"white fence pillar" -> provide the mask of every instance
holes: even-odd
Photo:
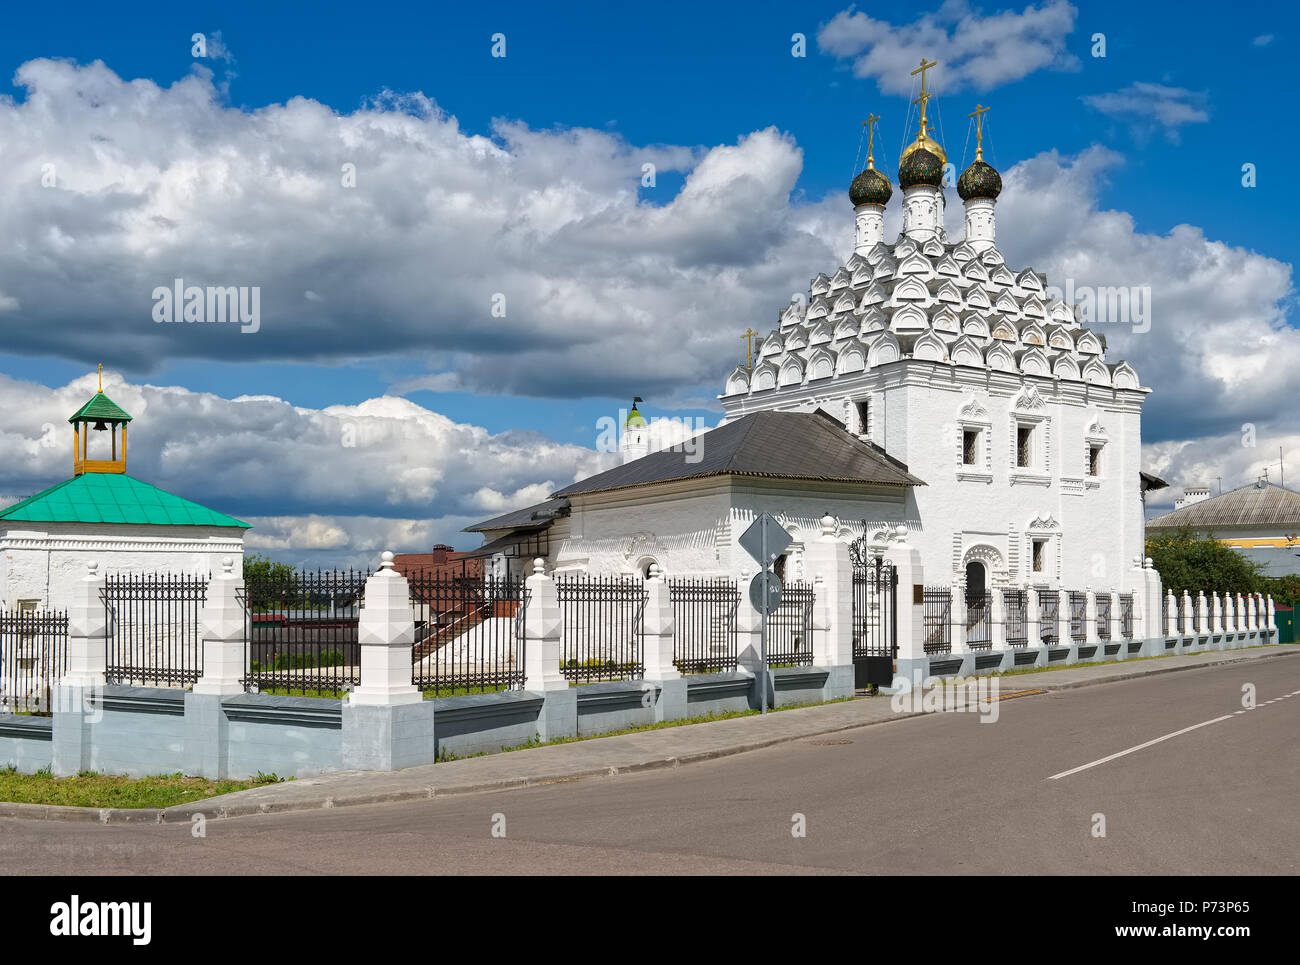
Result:
[[[210,577],[199,619],[203,652],[203,673],[193,687],[193,693],[222,696],[243,693],[247,668],[247,650],[245,638],[245,611],[240,595],[244,588],[244,578],[233,573],[234,557],[226,557],[221,560],[222,572]]]
[[[1224,634],[1223,609],[1223,601],[1219,594],[1215,590],[1211,597],[1211,633],[1216,634]]]
[[[644,678],[648,694],[650,690],[658,690],[658,696],[653,705],[655,721],[680,719],[686,716],[687,684],[674,664],[675,617],[670,595],[670,588],[659,566],[656,562],[651,565],[649,578],[646,582],[647,596],[643,626],[644,636]]]
[[[1098,611],[1097,602],[1097,593],[1090,587],[1085,587],[1085,635],[1083,643],[1087,645],[1096,645],[1101,641],[1097,628]]]
[[[51,770],[55,776],[72,776],[92,767],[91,726],[103,711],[99,701],[104,686],[107,658],[106,650],[109,628],[102,593],[106,583],[97,563],[88,562],[86,576],[74,584],[68,612],[67,664],[66,673],[53,688]]]
[[[538,735],[543,740],[577,735],[577,714],[576,691],[563,675],[560,664],[561,641],[564,631],[563,617],[554,580],[546,574],[544,561],[537,557],[533,563],[533,573],[526,579],[527,601],[525,620],[525,690],[545,694],[544,706],[538,720]]]
[[[1196,600],[1196,628],[1199,634],[1205,635],[1210,632],[1208,605],[1205,594],[1203,590],[1199,590]]]
[[[992,651],[1005,651],[1009,648],[1007,642],[1007,635],[1005,591],[1003,587],[994,587],[991,592],[987,618],[990,622],[990,637]]]
[[[1270,593],[1267,597],[1267,626],[1270,631],[1276,631],[1277,629],[1275,614],[1275,603]]]
[[[919,551],[910,545],[906,528],[900,524],[896,529],[897,541],[889,544],[888,555],[897,570],[896,600],[897,643],[898,649],[894,686],[890,690],[905,689],[920,685],[928,675],[929,659],[924,650],[925,640],[924,611],[924,571]]]

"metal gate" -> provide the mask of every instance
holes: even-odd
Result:
[[[205,576],[161,573],[145,574],[114,573],[107,576],[100,596],[104,603],[107,626],[106,651],[106,681],[115,684],[168,687],[192,686],[202,674],[203,660],[200,614],[206,596],[207,580]]]
[[[852,630],[855,689],[867,689],[892,683],[897,652],[897,571],[893,565],[881,559],[875,559],[853,567],[853,595]]]
[[[968,590],[966,594],[966,644],[970,650],[986,651],[992,648],[991,626],[993,615],[992,594],[988,591],[981,592]]]

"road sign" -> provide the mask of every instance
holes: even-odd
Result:
[[[786,531],[774,517],[767,513],[762,513],[739,539],[740,545],[765,569],[786,550],[793,541],[793,537]]]
[[[780,607],[782,597],[781,593],[782,587],[780,579],[774,574],[769,571],[763,571],[756,575],[751,582],[749,590],[749,598],[754,608],[762,613],[771,613]]]

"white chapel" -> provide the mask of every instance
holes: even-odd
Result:
[[[1140,411],[1147,392],[1132,365],[1107,359],[1105,338],[1077,323],[1071,306],[1047,296],[1047,277],[1030,267],[1009,267],[997,247],[995,213],[1002,177],[983,157],[982,108],[976,111],[977,156],[956,181],[956,193],[966,212],[963,238],[949,238],[944,228],[946,152],[927,124],[928,93],[922,70],[919,128],[898,165],[904,228],[893,240],[884,238],[884,214],[896,191],[868,148],[867,166],[849,186],[857,233],[853,251],[843,264],[812,279],[807,296],[779,310],[777,325],[754,343],[752,360],[725,377],[723,422],[698,440],[698,450],[644,452],[644,420],[635,410],[627,436],[636,440],[624,465],[565,487],[544,503],[469,527],[487,538],[480,551],[500,573],[540,554],[560,571],[644,572],[655,562],[668,573],[745,576],[757,569],[735,542],[757,512],[772,511],[795,537],[785,571],[800,578],[800,548],[820,532],[822,515],[833,515],[844,541],[862,537],[885,553],[905,526],[908,542],[919,549],[929,582],[958,583],[979,591],[995,585],[1127,591],[1134,558],[1143,554],[1143,484],[1140,469]]]

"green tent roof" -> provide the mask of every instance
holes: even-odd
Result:
[[[249,524],[169,493],[124,474],[108,473],[87,473],[58,484],[0,511],[0,521],[102,523],[169,525],[226,526],[248,529]]]
[[[128,422],[133,419],[129,414],[110,399],[100,390],[72,416],[67,420],[71,423],[80,420],[111,420],[123,422]]]

